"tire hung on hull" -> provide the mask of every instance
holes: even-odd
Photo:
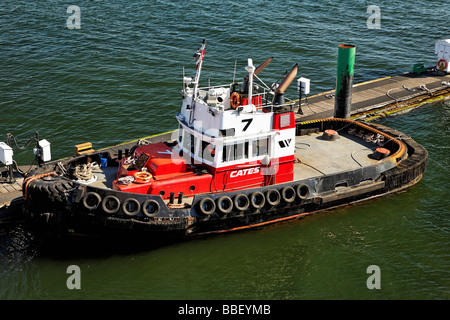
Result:
[[[234,206],[236,210],[241,211],[247,210],[250,204],[249,198],[244,194],[239,194],[234,197]]]
[[[269,205],[273,207],[273,206],[277,206],[280,202],[281,200],[281,196],[279,191],[275,189],[269,189],[266,193],[266,201],[268,204]]]
[[[206,215],[210,215],[215,212],[216,208],[216,205],[213,199],[212,199],[208,197],[201,199],[198,205],[198,209],[199,209],[201,214]]]
[[[138,214],[141,208],[139,201],[133,198],[129,198],[125,200],[122,205],[122,210],[126,215],[130,216],[134,216]]]
[[[284,202],[287,203],[292,203],[296,198],[296,192],[294,188],[290,186],[287,186],[281,189],[281,196]]]
[[[158,215],[160,211],[160,207],[159,203],[156,200],[150,199],[144,202],[142,206],[142,210],[145,216],[153,218],[154,217],[158,216]]]
[[[226,214],[230,213],[233,209],[233,201],[230,197],[226,196],[223,196],[217,199],[217,208],[220,213]]]
[[[297,196],[299,199],[304,200],[308,198],[310,194],[310,190],[308,186],[305,184],[300,184],[295,187],[295,188]]]
[[[83,197],[82,202],[84,207],[89,210],[93,210],[97,209],[102,202],[102,200],[99,194],[95,192],[87,192]]]
[[[102,201],[102,208],[106,213],[111,214],[117,213],[120,208],[121,204],[120,200],[116,197],[111,195],[107,195]]]
[[[263,207],[265,203],[265,197],[263,193],[258,191],[254,192],[250,195],[250,203],[253,208],[258,209]]]

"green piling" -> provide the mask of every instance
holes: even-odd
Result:
[[[338,48],[338,56],[337,75],[336,86],[335,101],[335,105],[334,118],[342,118],[349,119],[350,117],[351,110],[352,90],[354,74],[355,52],[355,46],[347,44],[341,44]]]

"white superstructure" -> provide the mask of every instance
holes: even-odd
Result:
[[[195,163],[203,163],[214,168],[226,167],[245,163],[268,162],[281,158],[294,155],[295,149],[295,124],[294,113],[290,111],[280,112],[279,106],[273,106],[268,100],[269,90],[265,89],[260,93],[253,89],[253,79],[255,71],[252,60],[248,58],[248,65],[246,69],[248,73],[248,90],[243,92],[240,85],[234,84],[204,88],[199,88],[198,83],[202,62],[197,62],[197,70],[196,77],[191,80],[187,78],[184,79],[185,87],[182,93],[183,101],[181,111],[176,115],[179,123],[178,141],[183,151],[191,156]],[[204,45],[199,56],[201,60],[204,55]]]

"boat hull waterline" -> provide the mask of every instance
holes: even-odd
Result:
[[[384,146],[390,150],[391,155],[368,166],[361,166],[355,169],[328,174],[317,172],[310,177],[283,183],[229,191],[223,190],[189,196],[159,195],[132,193],[77,182],[66,177],[61,169],[90,162],[101,162],[100,158],[108,159],[108,170],[117,170],[117,159],[111,150],[107,149],[87,155],[72,158],[39,168],[30,174],[24,181],[23,187],[25,200],[24,211],[24,218],[40,229],[51,233],[75,235],[91,235],[123,233],[140,234],[157,239],[183,238],[259,227],[270,224],[300,218],[308,215],[397,192],[410,187],[419,181],[426,168],[428,155],[426,149],[409,137],[398,131],[376,124],[365,124],[355,121],[343,119],[324,119],[303,123],[296,123],[296,134],[300,137],[309,137],[315,133],[318,140],[326,130],[334,130],[343,136],[353,129],[363,133],[361,137],[351,136],[355,140],[362,140],[368,134],[382,134],[387,142]],[[307,146],[307,142],[299,142],[300,150]],[[296,165],[304,167],[308,163],[303,163],[297,159]],[[351,158],[359,153],[358,149],[351,152]],[[318,156],[326,158],[331,156],[323,154]]]

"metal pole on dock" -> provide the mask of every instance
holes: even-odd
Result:
[[[351,110],[352,90],[354,74],[355,52],[355,46],[347,44],[341,44],[338,48],[338,54],[337,77],[336,84],[335,103],[334,118],[342,118],[349,119],[350,117]]]

